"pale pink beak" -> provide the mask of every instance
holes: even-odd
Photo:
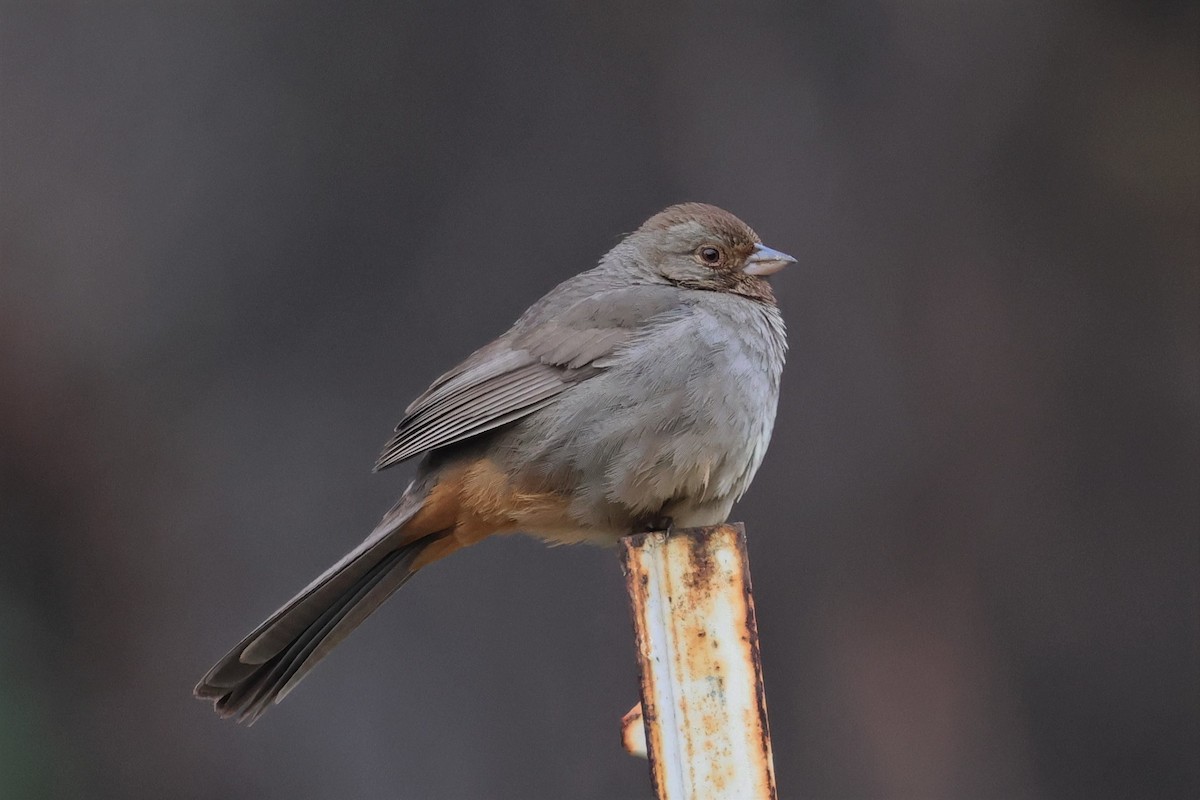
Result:
[[[796,263],[796,258],[762,245],[758,244],[747,260],[743,270],[745,274],[757,276],[769,276],[779,271],[789,264]]]

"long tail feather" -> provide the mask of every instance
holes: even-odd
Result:
[[[406,548],[390,553],[355,584],[338,597],[283,650],[256,668],[247,678],[215,700],[215,708],[221,717],[237,716],[239,722],[253,723],[271,704],[280,700],[340,641],[359,623],[413,574],[405,568],[420,548],[411,544]],[[383,594],[376,591],[381,585],[387,589]],[[356,612],[353,620],[349,619],[352,612]]]
[[[252,723],[274,703],[282,699],[314,666],[416,572],[415,560],[427,547],[443,538],[441,531],[420,535],[408,524],[420,506],[418,498],[410,496],[393,510],[368,538],[255,629],[211,668],[194,689],[196,697],[213,700],[216,712],[223,718],[236,716],[240,722]]]

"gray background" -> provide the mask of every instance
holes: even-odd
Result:
[[[734,513],[749,526],[779,784],[789,798],[1187,797],[1198,791],[1200,315],[1200,84],[1195,3],[873,2],[688,3],[4,3],[0,28],[0,790],[2,798],[650,798],[646,766],[618,750],[616,722],[637,698],[632,639],[614,552],[513,539],[486,543],[424,573],[252,730],[221,723],[189,693],[199,674],[246,630],[366,533],[408,478],[410,465],[372,477],[368,468],[405,404],[440,371],[504,329],[524,307],[669,202],[700,199],[728,207],[802,263],[775,280],[793,343],[773,446],[753,490]]]

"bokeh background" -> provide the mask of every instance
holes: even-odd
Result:
[[[223,723],[189,695],[194,681],[230,644],[365,534],[407,481],[411,465],[373,476],[368,468],[402,409],[437,373],[498,333],[547,288],[584,268],[653,211],[683,199],[725,205],[802,263],[776,279],[792,345],[774,443],[754,488],[734,514],[748,525],[779,783],[789,798],[1187,798],[1200,788],[1200,16],[1194,3],[905,2],[645,3],[3,2],[0,54],[0,798],[595,798],[651,798],[646,766],[618,749],[617,720],[637,699],[631,631],[614,551],[492,541],[425,572],[253,729]]]

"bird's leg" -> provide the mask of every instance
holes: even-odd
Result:
[[[658,532],[665,532],[668,536],[672,535],[674,527],[673,517],[662,515],[651,517],[647,517],[639,521],[635,526],[635,532],[641,533]]]

